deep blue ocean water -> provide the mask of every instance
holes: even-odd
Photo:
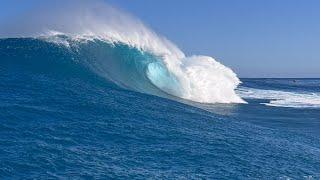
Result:
[[[320,179],[320,109],[319,105],[320,79],[241,79],[243,83],[239,88],[239,93],[249,104],[202,104],[145,94],[137,91],[146,88],[154,88],[139,82],[134,82],[135,91],[123,87],[116,83],[107,80],[83,65],[81,59],[86,58],[87,62],[99,57],[108,57],[113,66],[120,74],[109,73],[111,77],[121,79],[124,84],[132,81],[131,77],[139,77],[139,73],[133,72],[114,63],[111,58],[143,56],[137,51],[131,50],[127,53],[127,48],[122,46],[110,47],[106,54],[92,53],[86,46],[80,50],[87,53],[77,54],[55,44],[33,39],[1,39],[0,44],[0,179],[6,179],[89,178],[143,179],[147,178],[164,179]],[[148,63],[153,56],[147,55]]]

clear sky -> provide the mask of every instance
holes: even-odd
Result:
[[[241,77],[320,77],[320,0],[105,0],[115,6],[126,11],[142,20],[146,25],[150,27],[158,33],[165,36],[176,44],[188,55],[196,54],[212,56],[224,64],[230,67]],[[41,0],[30,0],[26,1],[16,0],[0,0],[0,22],[10,21],[10,14],[18,14],[37,4]]]

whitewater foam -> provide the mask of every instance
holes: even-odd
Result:
[[[90,41],[97,39],[110,43],[122,43],[134,48],[152,53],[159,58],[159,63],[149,65],[146,73],[151,82],[163,91],[172,95],[197,102],[208,103],[245,103],[236,93],[234,89],[239,85],[240,81],[232,70],[208,56],[196,56],[186,57],[184,53],[175,45],[165,38],[157,34],[148,28],[140,21],[127,14],[112,7],[100,1],[68,1],[68,3],[61,1],[57,4],[56,0],[52,5],[43,7],[40,12],[30,14],[24,18],[22,22],[17,23],[13,26],[8,26],[0,33],[1,37],[47,37],[47,40],[61,45],[70,46],[69,42],[56,38],[58,34],[70,37],[76,41]]]
[[[260,99],[269,100],[269,102],[267,103],[260,103],[269,106],[283,107],[302,108],[320,108],[320,93],[296,92],[281,91],[275,90],[267,90],[250,88],[246,88],[242,87],[237,92],[242,98],[249,99]]]

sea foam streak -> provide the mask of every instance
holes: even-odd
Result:
[[[54,38],[58,35],[62,34],[71,38],[76,41],[91,41],[97,39],[113,44],[118,43],[124,44],[142,51],[151,53],[159,58],[159,62],[153,62],[148,65],[145,71],[151,83],[163,91],[174,96],[198,102],[207,103],[246,103],[234,92],[240,81],[232,70],[211,58],[207,56],[196,56],[186,57],[184,53],[170,41],[163,37],[158,35],[148,28],[140,21],[127,14],[99,1],[68,1],[67,3],[60,1],[55,1],[53,4],[47,5],[35,13],[29,14],[20,22],[15,22],[15,25],[4,28],[1,37],[44,37],[48,40],[68,47],[70,42],[60,38]]]
[[[320,106],[320,94],[318,93],[302,92],[290,92],[286,91],[270,90],[257,89],[249,88],[241,88],[238,90],[238,94],[243,98],[252,99],[262,99],[269,100],[269,102],[267,103],[261,103],[270,106],[283,107],[302,108],[319,108]]]

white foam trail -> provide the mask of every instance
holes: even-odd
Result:
[[[148,28],[140,21],[129,15],[99,1],[84,1],[67,1],[67,3],[62,1],[54,1],[54,3],[37,12],[24,17],[23,21],[17,22],[12,26],[8,26],[4,32],[0,33],[1,37],[26,37],[50,36],[60,34],[64,34],[79,40],[87,40],[98,39],[107,41],[111,43],[123,43],[142,50],[151,52],[156,55],[161,57],[170,74],[175,77],[179,85],[180,90],[171,90],[171,85],[160,82],[151,80],[155,85],[168,93],[193,101],[207,103],[244,103],[244,101],[236,94],[234,90],[240,82],[236,75],[232,70],[211,58],[207,56],[198,56],[186,57],[182,51],[171,42],[165,38],[158,35]],[[58,41],[57,43],[69,46],[64,42]]]
[[[320,108],[320,93],[295,92],[291,92],[272,90],[267,90],[248,88],[240,88],[237,92],[242,98],[253,99],[262,99],[269,100],[269,102],[267,103],[261,103],[269,106],[283,107],[302,108]]]

